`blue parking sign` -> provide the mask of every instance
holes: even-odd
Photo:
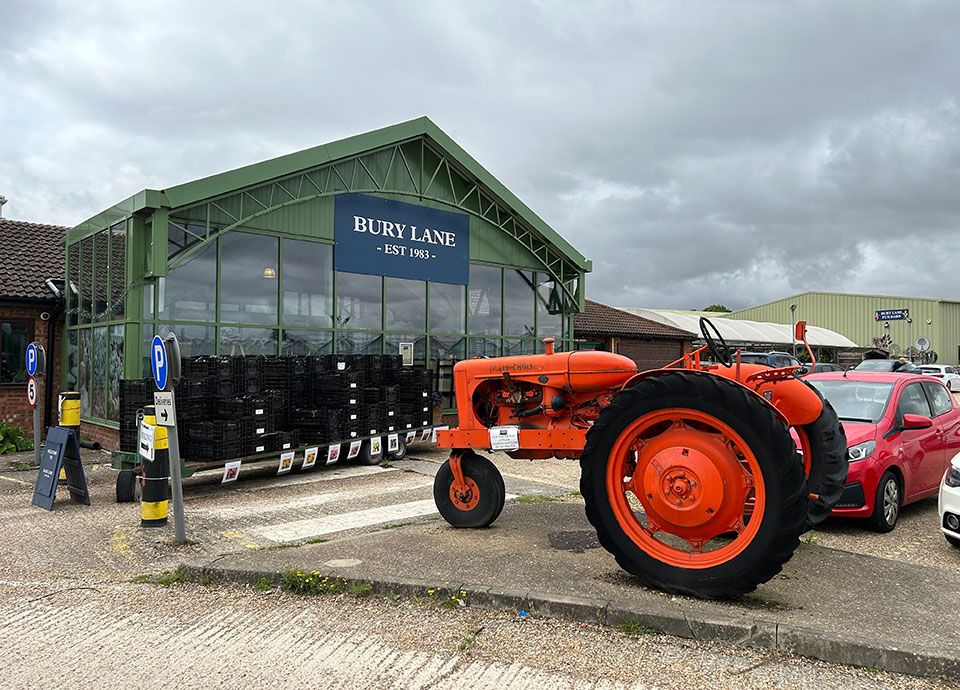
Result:
[[[152,341],[150,351],[150,356],[151,368],[156,387],[161,391],[165,390],[167,386],[169,370],[166,349],[163,339],[157,334]]]
[[[33,376],[36,374],[38,363],[38,355],[37,348],[35,343],[30,343],[26,349],[26,368],[28,376]]]

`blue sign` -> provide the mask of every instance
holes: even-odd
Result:
[[[158,390],[166,390],[169,371],[166,349],[163,339],[158,335],[153,338],[151,345],[150,359],[152,372],[155,383]]]
[[[31,343],[27,346],[25,355],[26,363],[26,371],[29,376],[34,376],[37,370],[39,358],[36,343]]]
[[[881,321],[904,320],[909,318],[909,309],[903,308],[901,309],[875,310],[875,321]]]
[[[469,219],[467,215],[359,194],[342,194],[335,199],[335,269],[339,271],[466,285],[469,278]]]

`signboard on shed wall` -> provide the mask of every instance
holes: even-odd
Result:
[[[335,242],[334,261],[336,270],[340,271],[466,285],[469,278],[469,219],[467,215],[359,194],[344,194],[336,197],[334,219]]]

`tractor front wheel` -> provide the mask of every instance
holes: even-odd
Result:
[[[436,506],[442,517],[451,525],[458,528],[478,528],[487,527],[495,521],[502,511],[505,501],[505,487],[501,473],[491,461],[469,450],[459,451],[441,466],[436,475],[433,490]],[[459,457],[459,478],[451,462]]]
[[[581,459],[581,490],[588,519],[597,531],[600,543],[614,556],[620,566],[647,584],[667,591],[705,597],[729,597],[749,592],[778,573],[799,544],[807,513],[807,491],[804,472],[788,429],[764,400],[730,380],[708,374],[676,372],[647,379],[620,393],[601,413],[589,432]]]

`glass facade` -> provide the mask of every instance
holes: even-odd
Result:
[[[129,233],[134,221],[122,221],[70,244],[67,249],[67,330],[63,363],[65,388],[81,391],[81,415],[88,420],[116,423],[119,413],[119,380],[148,375],[147,343],[154,334],[176,333],[183,355],[299,355],[332,353],[397,354],[401,343],[413,343],[415,362],[434,368],[444,405],[453,406],[451,365],[467,357],[528,354],[543,350],[539,339],[548,336],[569,341],[570,304],[547,273],[477,261],[470,264],[468,286],[334,271],[334,245],[329,239],[290,237],[284,227],[273,230],[239,227],[222,232],[212,221],[201,223],[180,218],[169,219],[165,266],[155,277],[149,271],[158,251]],[[143,251],[149,258],[127,257],[127,251]],[[124,342],[131,333],[138,333],[140,343]],[[149,239],[152,219],[140,227]],[[126,276],[126,266],[131,266],[138,276]]]

